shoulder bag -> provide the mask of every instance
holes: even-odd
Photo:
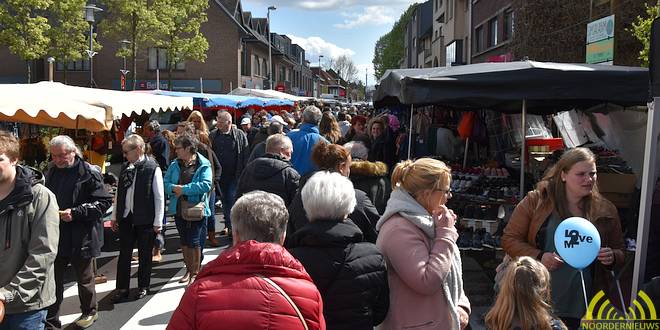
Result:
[[[204,217],[205,202],[206,198],[206,194],[204,194],[200,202],[194,203],[189,202],[186,198],[182,198],[180,203],[181,207],[181,215],[184,220],[192,222],[201,221]]]
[[[309,330],[308,326],[301,312],[297,306],[286,292],[278,285],[273,281],[267,277],[264,276],[260,274],[256,275],[261,278],[266,282],[276,289],[287,301],[292,307],[295,311],[303,326],[305,330]]]

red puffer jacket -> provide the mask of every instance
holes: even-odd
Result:
[[[244,241],[223,253],[204,267],[193,284],[187,289],[169,323],[167,329],[276,329],[296,330],[304,328],[294,309],[277,290],[256,274],[269,278],[280,286],[291,298],[300,310],[304,317],[309,329],[326,329],[321,296],[313,282],[298,260],[291,256],[284,247],[275,244],[252,241]]]

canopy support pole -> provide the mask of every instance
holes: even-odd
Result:
[[[648,236],[650,225],[650,220],[652,201],[655,184],[655,174],[656,154],[658,143],[657,139],[659,132],[659,128],[657,124],[660,119],[660,112],[655,110],[655,105],[660,104],[660,98],[656,97],[653,102],[648,104],[648,114],[644,155],[644,160],[642,176],[639,217],[636,240],[636,248],[631,297],[631,302],[636,299],[638,291],[644,283],[645,271],[645,263],[647,258]]]
[[[522,102],[521,128],[521,146],[520,169],[520,184],[519,199],[522,200],[525,195],[525,170],[526,148],[526,121],[527,103],[526,99],[523,99]]]
[[[408,155],[407,157],[410,161],[411,157],[411,153],[412,139],[412,131],[413,119],[414,109],[414,105],[411,105],[410,118],[409,134],[408,141]]]
[[[200,93],[204,94],[202,93],[204,93],[203,86],[203,78],[201,77],[199,78],[200,82]]]
[[[466,168],[467,166],[467,160],[468,154],[469,142],[470,138],[468,136],[466,139],[465,146],[463,162],[463,168]]]

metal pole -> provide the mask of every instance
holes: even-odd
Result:
[[[408,159],[411,159],[411,155],[412,137],[412,131],[413,119],[414,109],[414,105],[411,105],[410,120],[409,132],[408,143]]]
[[[93,55],[94,57],[93,48],[93,24],[94,23],[90,22],[90,26],[89,45],[89,49],[90,73],[90,88],[94,88],[93,71]]]
[[[525,169],[526,147],[526,120],[527,104],[526,99],[523,99],[522,104],[521,129],[521,147],[520,170],[520,194],[519,198],[522,199],[525,195]]]
[[[639,222],[637,230],[637,237],[631,297],[631,301],[635,300],[639,289],[644,282],[646,261],[647,257],[648,235],[650,228],[650,220],[652,201],[655,184],[655,172],[656,156],[658,143],[657,138],[660,130],[657,124],[660,120],[660,112],[655,110],[655,105],[660,103],[660,98],[656,97],[653,102],[648,105],[648,115],[646,131],[646,138],[641,188],[639,218]]]
[[[203,88],[203,80],[201,76],[200,78],[200,93],[204,93]]]
[[[156,90],[160,90],[160,83],[159,74],[159,70],[157,67],[156,72]]]
[[[271,43],[271,39],[270,18],[270,9],[268,9],[267,12],[268,35],[268,43],[269,59],[268,68],[269,72],[268,73],[269,85],[269,89],[273,89],[272,82],[272,60]]]

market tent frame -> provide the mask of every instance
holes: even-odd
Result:
[[[649,171],[655,163],[660,114],[655,108],[658,103],[649,101],[649,70],[645,68],[618,66],[524,61],[499,63],[484,63],[442,68],[388,70],[381,79],[374,95],[374,105],[378,108],[398,104],[411,106],[410,128],[412,124],[414,107],[435,104],[466,110],[489,109],[505,113],[521,113],[521,132],[525,132],[527,112],[538,114],[551,114],[559,111],[581,108],[585,109],[604,103],[609,103],[625,106],[648,106],[647,133],[642,177],[637,250],[635,256],[631,302],[635,299],[643,280],[650,222],[650,211],[655,175]],[[520,192],[524,193],[524,171],[520,172]],[[521,148],[521,169],[525,166],[525,148]],[[409,135],[408,153],[410,159],[411,139]],[[660,24],[657,18],[654,22],[654,29]],[[660,102],[660,97],[653,100]]]
[[[274,90],[267,90],[251,89],[239,87],[230,92],[231,95],[254,96],[263,98],[278,99],[282,99],[289,100],[295,102],[302,102],[310,100],[312,98],[306,97],[302,97],[289,94],[281,92]]]
[[[114,119],[118,119],[123,116],[162,111],[180,110],[186,108],[192,108],[194,100],[190,97],[176,97],[81,87],[65,85],[61,83],[44,81],[32,84],[0,84],[0,120],[21,122],[40,125],[97,131],[110,130]]]
[[[253,106],[262,107],[266,106],[266,100],[259,97],[255,97],[235,95],[189,92],[168,91],[162,90],[151,90],[153,91],[148,91],[150,94],[172,96],[177,97],[192,97],[195,106],[198,106],[208,108],[221,107],[240,108]]]

